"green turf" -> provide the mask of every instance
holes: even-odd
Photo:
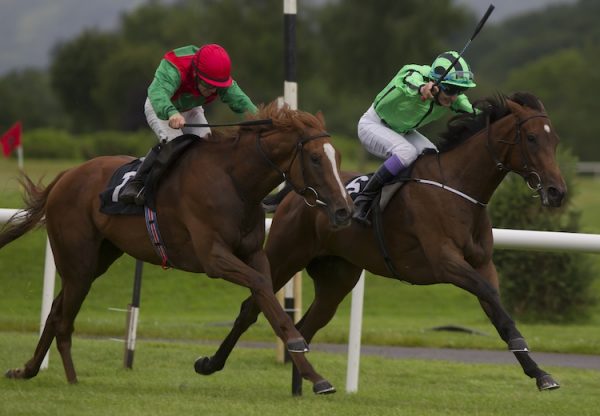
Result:
[[[561,389],[548,392],[538,392],[534,381],[524,376],[517,365],[475,365],[441,361],[403,360],[366,356],[362,357],[358,393],[345,394],[346,358],[343,354],[310,353],[309,358],[318,371],[337,387],[338,393],[327,396],[312,395],[310,382],[303,382],[303,397],[291,397],[290,392],[290,367],[275,363],[272,350],[240,349],[222,372],[207,376],[195,375],[192,365],[197,356],[211,353],[211,346],[185,343],[138,342],[133,370],[124,369],[122,363],[122,345],[112,341],[75,337],[73,350],[79,377],[77,385],[67,384],[56,350],[51,353],[50,366],[31,381],[0,379],[0,415],[59,415],[65,416],[128,415],[185,415],[258,416],[291,414],[336,416],[359,415],[385,416],[390,415],[440,415],[451,416],[478,415],[581,416],[598,414],[600,379],[597,371],[556,367],[548,368],[561,384]],[[35,335],[5,332],[0,335],[0,370],[21,365],[35,339]]]

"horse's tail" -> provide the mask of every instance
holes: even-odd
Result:
[[[24,190],[23,199],[25,203],[25,207],[13,215],[4,225],[0,231],[0,249],[15,240],[34,228],[43,225],[45,220],[46,205],[49,193],[57,182],[65,172],[61,173],[45,188],[40,185],[36,185],[32,181],[26,174],[22,172],[19,177],[19,181]]]

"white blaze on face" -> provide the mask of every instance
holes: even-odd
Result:
[[[339,176],[339,173],[336,167],[335,150],[330,143],[324,143],[324,151],[328,158],[329,159],[334,176],[339,185],[341,194],[346,198],[346,191],[343,185]]]
[[[550,133],[551,131],[551,129],[549,125],[545,124],[544,125],[544,131],[545,129],[546,133]]]

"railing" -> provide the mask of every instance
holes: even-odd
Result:
[[[531,231],[504,229],[493,229],[494,247],[500,249],[540,250],[545,251],[572,251],[596,253],[600,253],[600,234],[589,234],[541,231]],[[359,368],[364,289],[364,270],[360,279],[352,292],[351,315],[349,337],[347,379],[346,388],[347,392],[356,392],[358,388],[358,372]],[[49,312],[53,297],[56,271],[51,249],[48,240],[47,242],[45,257],[44,278],[40,332],[42,331]],[[0,209],[0,223],[6,222],[10,217],[18,212],[16,209]],[[266,228],[268,233],[271,223],[271,218],[266,218]],[[48,355],[46,355],[42,368],[48,368]]]

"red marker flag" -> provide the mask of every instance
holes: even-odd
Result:
[[[2,146],[2,151],[4,156],[7,157],[10,155],[13,150],[21,146],[21,134],[22,130],[20,121],[18,121],[3,134],[0,138],[0,142]]]

